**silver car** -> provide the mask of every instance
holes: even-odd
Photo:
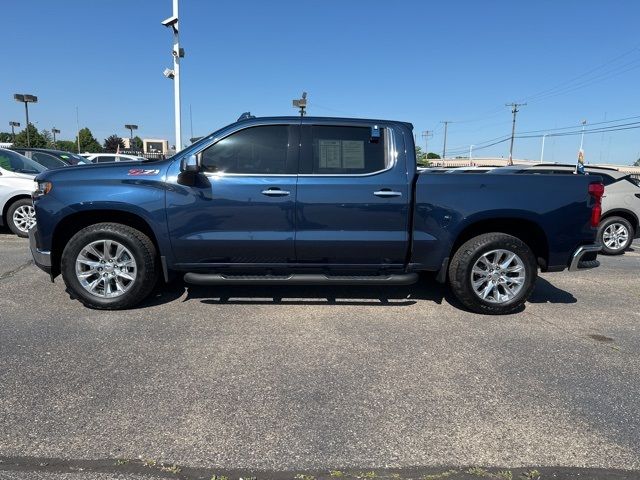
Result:
[[[35,224],[35,213],[32,203],[31,195],[34,185],[34,177],[47,169],[43,166],[14,151],[0,148],[0,226],[5,225],[15,234],[22,237],[27,237],[29,229]]]
[[[619,255],[629,248],[635,238],[640,237],[639,221],[640,217],[640,180],[632,177],[628,174],[616,170],[612,168],[585,166],[585,173],[602,176],[605,187],[605,193],[602,203],[602,218],[599,225],[598,237],[603,246],[602,254]],[[538,174],[572,174],[576,167],[572,165],[550,164],[540,164],[522,167],[517,173]]]

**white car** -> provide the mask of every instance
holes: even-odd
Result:
[[[0,148],[0,213],[0,225],[6,225],[12,232],[21,237],[27,237],[29,229],[35,225],[35,213],[32,203],[31,194],[33,190],[35,176],[47,169],[43,166],[14,151]]]
[[[147,160],[143,157],[134,155],[115,153],[94,153],[92,154],[81,154],[86,158],[93,163],[101,163],[124,162],[139,162]]]

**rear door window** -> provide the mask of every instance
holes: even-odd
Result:
[[[372,140],[370,127],[363,127],[314,125],[304,127],[303,140],[303,146],[305,153],[305,160],[302,173],[337,175],[368,174],[384,170],[390,166],[386,152],[386,129],[380,129],[380,139]]]

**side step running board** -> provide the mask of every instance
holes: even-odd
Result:
[[[419,278],[417,273],[362,276],[354,275],[339,275],[333,276],[322,274],[259,275],[232,275],[199,273],[189,272],[184,275],[184,282],[196,285],[226,285],[230,284],[243,285],[265,284],[308,285],[320,285],[324,284],[341,285],[370,285],[374,284],[389,285],[408,285],[417,282]]]

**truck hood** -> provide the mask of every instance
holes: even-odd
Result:
[[[97,164],[89,164],[69,166],[62,168],[52,170],[48,170],[38,175],[35,180],[57,182],[55,181],[101,180],[125,179],[137,176],[148,176],[163,175],[169,163],[166,159],[161,161],[141,162],[120,162]]]

